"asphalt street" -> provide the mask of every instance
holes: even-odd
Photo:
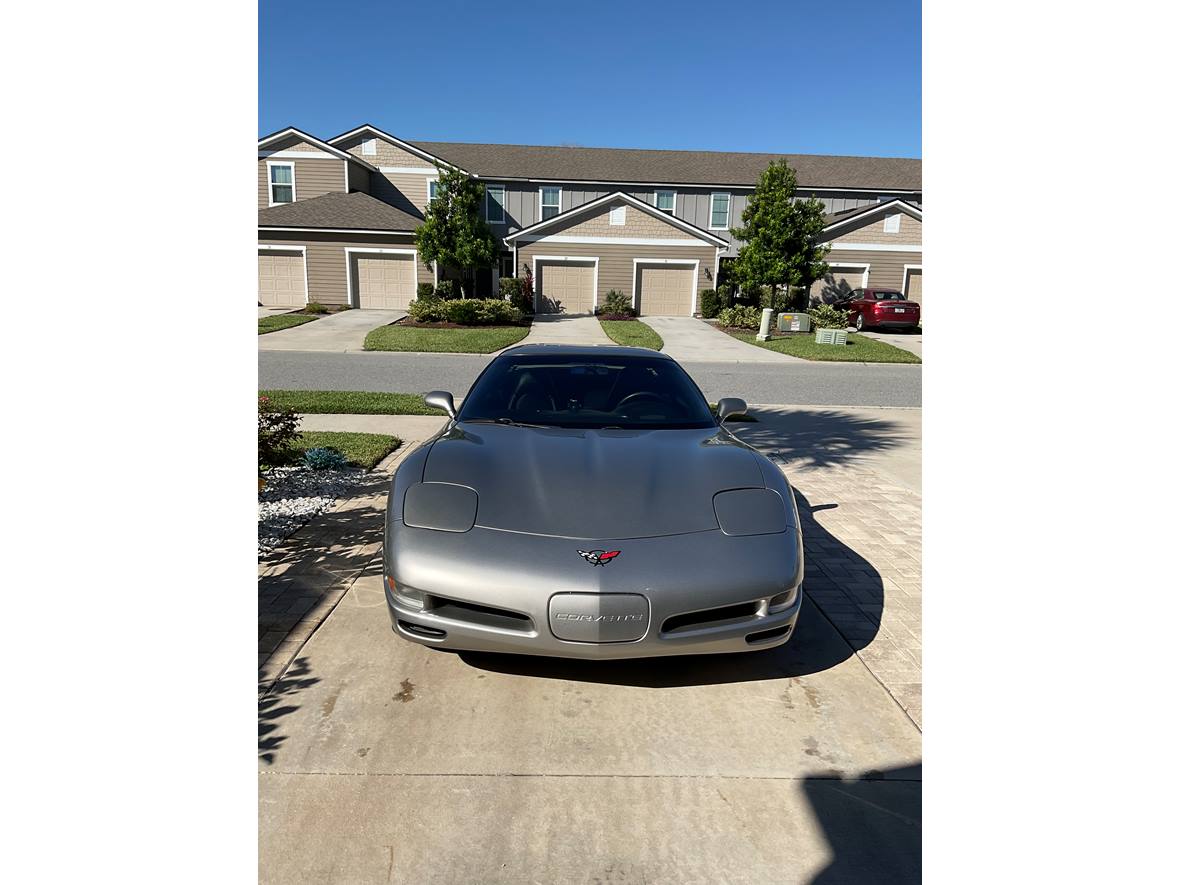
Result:
[[[840,405],[864,407],[921,407],[921,366],[900,364],[816,363],[763,364],[751,363],[687,363],[683,365],[711,401],[724,396],[739,396],[752,403],[789,403],[803,405]],[[466,354],[259,352],[259,387],[263,389],[298,389],[388,391],[420,393],[435,389],[449,390],[459,397],[465,394],[490,357]]]

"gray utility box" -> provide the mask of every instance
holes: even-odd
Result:
[[[778,332],[811,332],[811,318],[809,314],[801,312],[796,313],[780,313],[778,316]]]
[[[847,330],[837,329],[816,329],[815,340],[817,344],[847,345]]]

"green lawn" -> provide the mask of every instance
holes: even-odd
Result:
[[[641,347],[658,351],[662,349],[663,343],[662,339],[651,327],[639,320],[599,320],[600,324],[603,330],[615,343],[626,346]]]
[[[401,415],[445,415],[443,411],[426,406],[423,397],[416,394],[348,391],[278,390],[259,390],[259,396],[268,396],[277,407],[288,407],[300,414],[378,414]]]
[[[352,465],[367,469],[371,469],[393,451],[400,447],[402,442],[399,438],[381,434],[346,432],[314,431],[301,432],[296,448],[302,451],[313,448],[328,447],[338,449]]]
[[[259,327],[258,334],[260,335],[300,325],[319,319],[315,316],[294,314],[282,314],[258,318]]]
[[[799,333],[773,338],[765,343],[757,341],[754,331],[736,331],[728,333],[744,342],[792,356],[815,361],[842,361],[876,363],[921,363],[921,359],[916,355],[887,343],[868,338],[849,332],[847,346],[816,345],[814,333]]]
[[[364,343],[364,350],[371,351],[435,352],[460,353],[490,353],[517,343],[527,336],[529,328],[525,326],[500,326],[445,328],[426,328],[398,325],[385,325],[369,332]]]

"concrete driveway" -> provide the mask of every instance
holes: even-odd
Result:
[[[641,320],[651,326],[664,340],[663,352],[682,362],[742,362],[765,363],[798,363],[807,361],[744,343],[700,320],[690,317],[676,317],[642,316]]]
[[[288,329],[269,333],[259,338],[258,348],[264,351],[311,351],[343,353],[363,350],[363,342],[368,332],[377,327],[391,323],[407,315],[405,310],[354,309],[324,316],[317,320]]]
[[[537,314],[533,319],[529,334],[520,344],[570,344],[579,345],[598,344],[609,345],[614,343],[603,331],[598,319],[593,316],[569,316],[557,314]]]
[[[915,354],[920,357],[922,356],[922,336],[920,332],[916,334],[898,331],[872,330],[866,330],[861,333],[866,337],[885,342]]]

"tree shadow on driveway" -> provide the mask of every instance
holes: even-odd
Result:
[[[279,721],[299,709],[298,705],[290,703],[298,693],[321,682],[319,678],[310,676],[310,666],[304,656],[295,659],[283,675],[259,701],[258,740],[258,758],[268,765],[273,764],[277,751],[286,740],[286,736],[278,733]]]
[[[733,426],[736,437],[769,455],[777,455],[786,461],[789,467],[822,468],[841,465],[892,450],[914,441],[913,433],[900,422],[829,408],[756,408],[749,411],[758,421]]]
[[[749,682],[805,676],[832,668],[874,640],[883,607],[883,583],[877,570],[866,560],[814,521],[812,504],[796,488],[795,493],[805,544],[804,602],[791,641],[774,649],[743,653],[597,661],[474,652],[458,652],[464,662],[475,668],[492,672],[564,680],[658,688]],[[855,579],[857,603],[842,590],[839,580],[850,584]],[[828,509],[836,502],[820,502],[814,509]]]

